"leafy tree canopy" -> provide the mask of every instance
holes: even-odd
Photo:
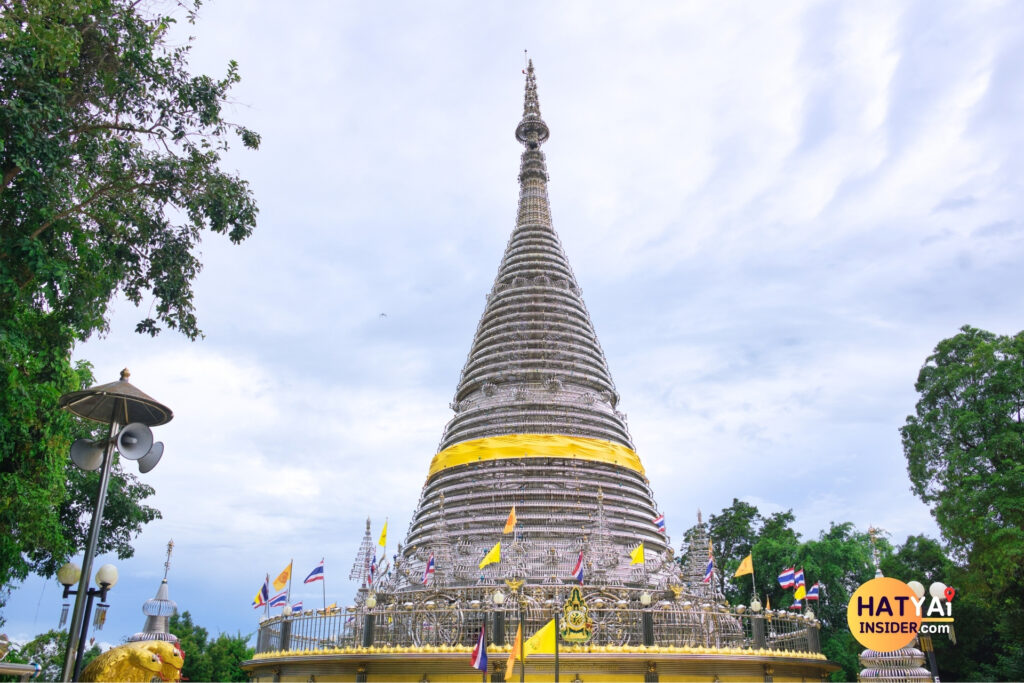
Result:
[[[240,80],[236,63],[231,62],[224,77],[192,76],[187,69],[188,44],[172,48],[164,41],[172,16],[143,16],[137,3],[124,0],[8,0],[0,17],[3,57],[0,66],[0,222],[4,226],[0,248],[0,309],[6,322],[15,314],[43,313],[48,324],[81,340],[106,327],[107,304],[118,290],[137,305],[152,294],[154,315],[139,322],[138,330],[155,335],[162,323],[194,339],[200,333],[193,310],[191,282],[202,266],[193,251],[204,229],[223,234],[238,243],[254,229],[257,209],[247,183],[217,166],[233,130],[247,147],[258,148],[258,134],[224,120],[221,109],[231,86]]]
[[[183,679],[198,681],[248,681],[248,676],[240,666],[241,662],[251,659],[254,654],[254,649],[248,646],[249,635],[239,633],[233,636],[222,633],[211,640],[206,629],[194,623],[189,612],[186,611],[179,615],[175,614],[170,619],[169,630],[178,637],[182,649],[185,654],[185,662],[182,671]]]
[[[944,657],[956,666],[953,678],[1024,680],[1024,542],[1024,351],[1024,331],[1007,337],[964,325],[958,334],[939,343],[922,368],[915,386],[920,398],[900,432],[913,490],[930,508],[952,554],[950,566],[942,563],[928,544],[914,544],[904,559],[934,574],[946,573],[943,582],[956,587],[956,629],[961,642]]]
[[[958,335],[940,342],[921,370],[915,387],[920,395],[914,415],[908,417],[901,433],[913,491],[930,506],[944,537],[955,551],[964,555],[995,592],[1024,584],[1024,419],[1024,331],[1014,336],[1002,336],[965,326]]]
[[[69,362],[74,344],[107,329],[108,303],[118,293],[136,304],[150,303],[136,330],[153,335],[163,327],[177,329],[192,340],[201,334],[193,309],[192,282],[201,266],[194,249],[205,231],[225,234],[233,243],[245,239],[254,228],[257,209],[246,181],[219,169],[220,158],[234,134],[249,148],[258,148],[259,135],[224,118],[222,110],[231,86],[240,79],[235,62],[219,78],[188,73],[188,45],[170,46],[165,39],[174,17],[145,14],[148,5],[126,0],[0,0],[0,490],[0,584],[6,588],[32,570],[50,573],[81,545],[82,514],[91,509],[89,477],[68,469],[68,448],[83,428],[56,407],[60,395],[93,383],[87,364]],[[118,470],[108,503],[102,539],[107,548],[130,554],[129,541],[157,512],[138,503],[153,491]],[[184,3],[190,22],[199,4]]]

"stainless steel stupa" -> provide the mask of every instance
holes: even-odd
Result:
[[[527,70],[524,113],[514,135],[524,145],[519,176],[520,194],[516,224],[502,259],[451,405],[455,414],[444,430],[403,549],[398,574],[416,584],[430,555],[434,555],[438,584],[456,586],[515,576],[529,583],[571,582],[571,571],[583,549],[588,577],[613,585],[649,583],[645,575],[662,567],[670,552],[666,537],[656,526],[657,509],[622,413],[617,410],[619,398],[580,289],[552,223],[547,190],[548,176],[542,146],[550,132],[541,115],[532,60]],[[497,541],[503,541],[504,561],[480,571],[476,564]],[[516,537],[503,536],[502,528],[513,505],[518,517]],[[643,541],[647,558],[644,568],[630,564],[630,552]]]

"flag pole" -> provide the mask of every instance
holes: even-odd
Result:
[[[555,683],[559,683],[559,650],[558,645],[559,637],[560,615],[556,606],[555,617],[554,656],[554,679]]]
[[[752,593],[755,599],[757,595],[756,590],[756,582],[754,570],[754,564],[752,554],[752,547],[750,552],[751,562],[752,589]]]
[[[325,571],[321,578],[323,597],[323,605],[325,614],[326,616],[326,600],[325,577]],[[323,556],[322,559],[321,564],[323,564],[325,559]]]
[[[525,630],[520,638],[520,660],[521,664],[520,679],[520,683],[525,683]],[[524,611],[525,600],[520,593],[519,600],[519,617],[520,629],[522,628]]]
[[[285,609],[290,615],[291,611],[291,589],[292,583],[293,565],[294,559],[291,557],[289,567],[289,576],[288,583],[287,596]]]

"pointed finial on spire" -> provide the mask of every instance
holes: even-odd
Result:
[[[166,582],[170,566],[170,560],[174,546],[173,538],[167,543],[167,552],[166,559],[164,565],[165,567],[164,580]]]
[[[884,533],[886,532],[882,529],[870,526],[868,530],[873,562],[876,570],[875,575],[876,578],[884,576],[880,568],[879,553],[876,544],[876,536],[880,533]]]
[[[531,59],[527,59],[526,78],[523,118],[516,129],[516,138],[530,149],[536,149],[549,138],[549,130],[547,125],[541,117],[533,64]]]

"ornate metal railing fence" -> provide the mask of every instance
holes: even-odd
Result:
[[[369,608],[363,605],[327,612],[319,611],[264,619],[259,628],[256,652],[310,651],[371,646],[402,648],[422,646],[446,647],[475,645],[482,623],[488,626],[488,642],[511,645],[522,613],[523,636],[528,638],[562,610],[561,601],[524,596],[520,607],[519,596],[511,595],[500,605],[479,600],[392,600]],[[768,650],[800,652],[819,652],[818,623],[811,617],[779,611],[755,614],[716,604],[693,604],[685,601],[663,600],[646,607],[628,599],[610,600],[599,598],[588,600],[590,637],[587,647],[656,645],[666,647]]]

